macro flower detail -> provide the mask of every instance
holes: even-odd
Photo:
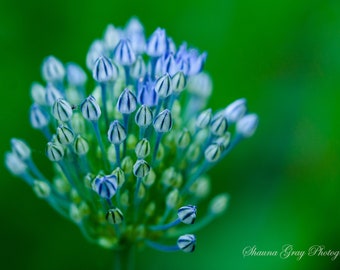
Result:
[[[74,222],[88,240],[103,247],[121,251],[136,246],[140,249],[145,246],[164,251],[194,252],[196,245],[196,236],[192,234],[215,219],[225,211],[230,197],[224,193],[212,198],[205,214],[198,206],[208,200],[211,181],[206,172],[228,154],[240,141],[253,135],[258,125],[258,115],[248,112],[246,101],[243,97],[218,111],[205,107],[212,90],[211,77],[203,70],[207,55],[184,43],[177,48],[164,29],[157,28],[147,40],[143,26],[136,18],[132,18],[124,29],[109,25],[105,31],[103,39],[98,39],[90,46],[86,59],[87,72],[75,63],[63,63],[54,56],[47,57],[42,63],[42,76],[47,85],[32,83],[31,93],[33,104],[30,109],[30,121],[33,128],[41,131],[45,138],[44,144],[46,157],[54,168],[54,175],[45,175],[36,164],[36,158],[26,142],[20,139],[11,139],[11,151],[5,154],[5,163],[10,172],[26,181],[40,198],[44,199],[60,214]],[[94,90],[87,86],[88,78],[93,78]]]

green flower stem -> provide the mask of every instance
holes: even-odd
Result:
[[[114,270],[134,270],[135,268],[135,261],[134,263],[135,258],[134,253],[135,253],[134,246],[129,246],[127,248],[115,251],[115,257]]]
[[[109,121],[107,107],[107,96],[106,83],[102,83],[100,84],[101,90],[101,94],[103,107],[103,111],[105,122],[107,129],[109,128]]]
[[[93,126],[98,143],[101,151],[105,169],[108,170],[108,161],[107,156],[102,139],[99,128],[98,123],[98,121],[92,121]]]

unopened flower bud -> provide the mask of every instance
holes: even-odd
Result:
[[[53,162],[57,162],[63,159],[64,155],[64,149],[61,144],[49,142],[47,143],[46,154],[49,160]]]
[[[184,89],[186,86],[186,79],[184,73],[182,71],[178,71],[180,72],[175,73],[172,78],[172,83],[173,91],[176,93],[181,93]]]
[[[138,159],[145,159],[150,153],[151,149],[150,144],[148,140],[145,138],[138,142],[135,148],[135,152],[137,156]]]
[[[183,149],[185,148],[190,144],[191,140],[191,135],[189,131],[189,130],[186,129],[180,133],[177,139],[177,147],[181,149]]]
[[[212,118],[212,110],[210,109],[208,109],[200,113],[196,120],[196,125],[197,127],[202,129],[208,126],[209,125]]]
[[[33,83],[31,87],[31,96],[33,100],[36,104],[42,105],[46,105],[46,90],[41,84],[37,83]]]
[[[136,110],[137,102],[137,100],[134,94],[127,88],[125,88],[125,89],[121,94],[118,100],[117,104],[117,108],[120,113],[125,114],[130,114]]]
[[[181,221],[183,223],[188,224],[192,224],[194,223],[196,219],[196,215],[197,211],[196,206],[192,205],[187,205],[189,206],[184,206],[180,208],[179,209],[177,213],[178,217]]]
[[[204,153],[205,157],[205,159],[209,162],[215,162],[220,158],[222,150],[220,145],[215,143],[208,146]]]
[[[247,138],[252,136],[255,132],[258,124],[258,116],[255,114],[248,114],[237,121],[236,125],[236,129],[237,133],[241,134],[242,136]]]
[[[32,125],[32,127],[37,129],[41,129],[47,126],[49,122],[49,118],[48,114],[43,108],[36,104],[34,104],[31,106],[30,113],[30,121]]]
[[[26,172],[27,168],[27,166],[15,153],[11,152],[7,152],[5,156],[5,162],[6,166],[10,172],[14,175],[20,175]]]
[[[102,83],[108,82],[112,77],[113,73],[113,67],[111,61],[111,60],[104,56],[100,56],[96,61],[93,70],[93,74],[92,72],[93,77],[97,82]]]
[[[147,176],[150,171],[150,165],[144,160],[137,160],[133,167],[133,172],[135,176],[139,178],[143,178],[143,177]]]
[[[63,65],[58,59],[53,56],[48,56],[50,57],[45,58],[42,67],[42,76],[44,79],[45,80],[49,82],[62,81],[65,75],[65,70]]]
[[[143,178],[143,182],[146,187],[149,187],[153,185],[156,179],[156,175],[153,169],[151,168],[147,176]]]
[[[50,106],[52,106],[56,100],[57,100],[64,97],[62,95],[61,93],[52,83],[48,83],[46,87],[45,98],[46,104]]]
[[[236,122],[244,116],[247,111],[246,103],[246,99],[242,98],[241,98],[228,105],[224,111],[226,117],[230,123]]]
[[[135,116],[135,120],[136,124],[140,127],[144,127],[144,128],[148,126],[152,123],[152,119],[153,119],[152,113],[148,107],[144,105],[142,105],[138,110]]]
[[[214,135],[221,136],[225,134],[228,128],[228,122],[226,118],[222,113],[218,113],[212,120],[210,128],[211,131]]]
[[[18,139],[12,138],[11,141],[11,148],[13,152],[14,153],[18,156],[17,157],[24,161],[29,159],[31,156],[31,150],[27,144],[23,141]]]
[[[195,249],[196,241],[196,237],[192,234],[187,234],[179,237],[177,241],[177,245],[182,251],[186,253],[190,253],[194,251]]]
[[[178,189],[172,189],[174,190],[170,191],[166,197],[166,203],[167,207],[171,208],[175,208],[178,202],[179,198],[179,193]]]
[[[157,57],[162,55],[166,52],[167,46],[166,33],[164,29],[158,28],[157,28],[150,38],[147,45],[147,50],[146,50],[148,55],[153,57]]]
[[[172,91],[172,82],[170,77],[168,73],[167,73],[157,79],[155,86],[155,90],[159,97],[163,99],[164,99],[170,95],[171,95]]]
[[[120,123],[119,121],[115,120],[110,125],[108,132],[108,140],[113,144],[119,144],[123,142],[126,138],[127,137],[126,132],[124,128]]]
[[[117,179],[119,189],[125,182],[125,174],[123,170],[121,168],[117,167],[112,173],[112,175],[115,175]]]
[[[111,199],[116,193],[118,186],[118,182],[116,176],[112,175],[105,175],[107,176],[97,177],[94,181],[93,186],[94,190],[98,193],[98,195],[105,199]]]
[[[106,220],[111,224],[119,224],[123,222],[124,218],[123,213],[117,208],[113,208],[115,209],[109,209],[106,214]]]
[[[171,53],[164,59],[163,68],[163,73],[167,73],[171,76],[174,76],[179,69],[175,59],[173,53]]]
[[[129,174],[133,171],[132,170],[134,164],[132,158],[129,156],[125,156],[127,157],[124,157],[121,163],[121,167],[123,171],[127,174]]]
[[[71,105],[64,99],[57,99],[54,103],[52,107],[52,113],[55,118],[59,121],[64,122],[68,121],[71,119],[73,112]]]
[[[83,69],[78,65],[74,63],[68,63],[66,67],[66,71],[67,79],[68,83],[73,86],[82,86],[86,83],[87,79],[87,76]]]
[[[39,198],[47,198],[50,194],[51,190],[50,186],[46,183],[42,181],[35,180],[33,183],[33,189],[36,194]]]
[[[218,195],[212,199],[209,205],[209,210],[212,214],[217,215],[221,214],[222,213],[226,210],[228,204],[229,198],[228,194],[224,193],[219,195]]]
[[[137,80],[144,77],[146,73],[146,66],[144,61],[142,57],[140,56],[138,56],[136,61],[135,62],[131,67],[130,72],[130,76],[135,79]]]
[[[104,33],[104,42],[106,49],[113,51],[117,45],[119,43],[121,34],[120,31],[111,24],[109,24],[106,29]]]
[[[133,64],[136,60],[136,56],[133,50],[132,49],[130,41],[126,39],[121,39],[116,48],[115,49],[114,57],[114,61],[124,66],[129,66]]]
[[[81,156],[87,154],[87,153],[89,150],[89,145],[86,139],[81,136],[82,135],[77,135],[74,141],[73,147],[74,151],[76,154]]]
[[[167,109],[164,110],[156,116],[153,122],[153,125],[157,133],[164,133],[170,131],[172,127],[172,119],[171,112]]]
[[[62,125],[58,127],[56,131],[57,137],[57,139],[60,144],[66,145],[71,144],[74,140],[74,134],[72,130],[69,127]]]
[[[84,101],[81,105],[81,111],[84,118],[91,121],[97,121],[99,118],[101,114],[101,111],[99,106],[95,99],[92,95],[87,98]]]

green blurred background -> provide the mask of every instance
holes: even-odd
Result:
[[[132,15],[137,15],[144,24],[148,35],[158,26],[166,28],[177,44],[185,40],[192,45],[208,52],[206,70],[213,76],[214,92],[209,104],[216,110],[237,98],[246,97],[251,111],[259,113],[260,125],[254,137],[244,142],[210,172],[213,179],[213,194],[226,190],[231,197],[229,210],[224,216],[197,234],[198,244],[195,254],[165,254],[148,249],[137,255],[137,269],[340,269],[340,255],[334,262],[328,257],[304,257],[299,261],[292,257],[285,260],[275,257],[242,257],[243,247],[256,245],[259,250],[280,250],[283,244],[292,244],[296,250],[305,250],[316,244],[324,245],[326,249],[340,250],[339,234],[340,216],[339,196],[340,186],[339,94],[340,84],[340,1],[287,0],[269,1],[234,0],[128,1],[105,0],[89,1],[12,1],[6,0],[0,2],[1,116],[0,148],[1,158],[0,202],[1,208],[0,237],[1,249],[1,269],[112,269],[113,253],[88,243],[75,226],[53,212],[47,204],[37,198],[26,184],[10,175],[3,165],[3,153],[9,149],[9,139],[14,136],[26,139],[35,150],[42,153],[44,149],[42,136],[29,127],[28,110],[30,105],[29,88],[32,81],[41,81],[40,64],[46,55],[53,54],[64,62],[75,61],[85,67],[85,55],[92,40],[101,36],[107,24],[124,25]]]

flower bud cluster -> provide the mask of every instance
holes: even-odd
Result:
[[[210,180],[206,172],[233,149],[243,139],[254,135],[258,122],[257,114],[248,114],[246,99],[239,99],[217,112],[205,107],[212,90],[211,78],[203,70],[207,54],[189,47],[184,43],[177,48],[164,29],[157,28],[149,38],[145,37],[143,25],[133,17],[123,29],[109,25],[105,31],[103,38],[92,42],[86,58],[88,73],[75,63],[64,64],[54,56],[47,57],[42,63],[42,76],[46,84],[33,83],[31,91],[33,102],[30,111],[30,120],[32,127],[41,131],[46,139],[44,144],[46,156],[53,164],[55,175],[52,180],[42,174],[35,164],[30,148],[23,140],[11,139],[12,152],[6,153],[5,160],[8,169],[14,174],[24,179],[33,189],[40,198],[44,199],[57,211],[77,224],[89,239],[97,244],[116,249],[139,242],[164,251],[175,250],[190,252],[195,251],[196,237],[189,233],[206,224],[226,209],[227,195],[219,195],[213,199],[204,218],[196,220],[196,205],[209,195]],[[177,237],[177,244],[170,248],[158,243],[170,236]],[[97,83],[95,89],[87,89],[88,75]]]

